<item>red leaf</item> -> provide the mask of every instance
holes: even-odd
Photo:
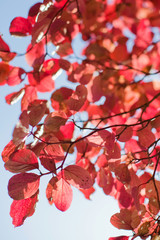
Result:
[[[142,223],[138,229],[138,235],[141,236],[147,236],[148,235],[149,237],[149,234],[150,222],[146,221],[147,222]]]
[[[55,161],[60,161],[64,159],[64,152],[60,144],[54,144],[60,141],[55,137],[51,137],[49,140],[49,142],[52,144],[45,146],[44,151],[41,152],[42,154],[42,158],[44,154],[45,151],[45,155],[49,156],[48,157],[48,158],[52,158]]]
[[[116,237],[111,237],[107,240],[128,240],[130,238],[127,236],[120,236]]]
[[[29,124],[34,127],[35,126],[37,125],[44,115],[46,111],[47,107],[47,101],[45,100],[35,100],[29,104],[28,108],[29,114],[28,113],[29,117]]]
[[[33,67],[33,68],[40,67],[41,63],[42,64],[44,60],[44,43],[42,41],[39,43],[34,46],[33,47],[30,43],[28,47],[25,55],[27,63],[29,63],[27,64]]]
[[[87,94],[87,90],[85,86],[81,85],[80,85],[78,86],[77,86],[75,91],[70,98],[71,99],[66,100],[66,102],[68,105],[70,109],[71,110],[75,111],[79,111],[80,109],[84,104],[86,100]]]
[[[35,24],[32,30],[32,38],[31,43],[33,47],[35,44],[40,42],[43,38],[49,25],[51,21],[51,19],[46,17],[40,21],[39,19],[40,19],[38,16],[38,20]]]
[[[16,53],[14,53],[10,52],[10,48],[9,47],[6,43],[6,41],[5,43],[1,36],[0,35],[0,58],[2,58],[2,60],[8,62],[12,60],[16,55]]]
[[[0,86],[6,84],[6,81],[9,74],[10,68],[8,64],[4,62],[0,62]]]
[[[56,173],[56,168],[54,159],[53,155],[48,155],[48,153],[46,149],[45,149],[41,151],[39,158],[43,167],[50,171],[54,173]]]
[[[149,147],[155,140],[155,135],[151,132],[152,131],[148,129],[150,128],[145,127],[147,128],[145,128],[141,130],[137,131],[137,136],[139,137],[139,141],[141,145],[145,147]]]
[[[88,189],[88,188],[92,187],[93,183],[93,182],[88,171],[81,167],[76,165],[71,165],[67,167],[64,170],[64,174],[65,180],[75,187],[78,188]]]
[[[16,144],[14,145],[19,145],[20,143],[25,141],[26,137],[28,136],[29,130],[29,117],[26,111],[25,112],[24,110],[20,116],[19,121],[14,129],[13,134],[13,142]]]
[[[27,149],[20,149],[12,154],[9,159],[5,164],[5,168],[11,172],[16,173],[28,171],[33,169],[37,169],[38,167],[38,160],[35,154],[31,150]]]
[[[127,165],[122,163],[123,164],[121,164],[115,168],[115,174],[118,180],[122,182],[123,184],[125,183],[129,183],[131,179],[129,170],[128,169]]]
[[[8,161],[11,154],[16,150],[16,146],[13,142],[12,139],[4,148],[1,155],[4,162],[7,162]]]
[[[58,180],[54,177],[49,181],[46,191],[46,194],[47,198],[51,205],[53,202],[57,208],[62,211],[66,211],[69,208],[72,201],[73,195],[73,193],[70,185],[62,178]]]
[[[117,213],[112,216],[110,220],[111,224],[115,227],[119,229],[131,230],[133,229],[131,225],[131,211],[127,209],[122,209],[121,208],[120,213]]]
[[[10,26],[9,30],[11,35],[20,36],[25,36],[30,35],[32,30],[32,26],[28,19],[21,17],[17,17],[13,19]]]
[[[122,62],[128,59],[129,58],[129,54],[128,54],[126,45],[122,44],[120,44],[116,47],[115,47],[114,51],[110,54],[111,59],[112,59],[117,62]]]
[[[72,68],[71,63],[67,60],[63,59],[59,59],[58,63],[59,63],[60,68],[64,69],[66,71],[70,71]]]
[[[10,48],[9,47],[6,43],[2,38],[0,35],[0,53],[2,51],[6,52],[10,52]]]
[[[59,60],[57,59],[53,59],[55,58],[51,59],[50,59],[43,62],[42,71],[50,75],[53,75],[57,73],[60,68],[59,64]]]
[[[13,200],[13,201],[10,208],[10,215],[12,218],[13,219],[12,222],[15,227],[21,226],[24,222],[24,220],[28,217],[32,216],[35,211],[35,207],[38,200],[38,193],[35,194],[35,195],[29,198],[20,200]]]
[[[15,92],[14,92],[6,96],[5,99],[7,104],[11,104],[11,105],[17,102],[19,101],[17,100],[20,100],[23,96],[25,94],[25,90],[23,89],[19,90],[21,91]]]
[[[60,127],[65,124],[67,120],[66,115],[62,112],[53,112],[49,114],[48,115],[45,119],[44,122],[44,128],[46,132],[55,132],[59,131]]]
[[[25,72],[22,68],[17,67],[13,67],[10,71],[8,76],[7,79],[7,83],[9,86],[13,86],[19,84],[23,81],[22,76]]]
[[[42,92],[49,92],[53,90],[55,86],[54,80],[53,80],[52,76],[47,74],[48,73],[40,72],[41,73],[37,72],[31,72],[29,73],[28,74],[28,80],[30,84],[31,85],[36,87],[37,91]]]
[[[116,135],[118,135],[118,141],[122,142],[126,142],[127,141],[131,138],[133,134],[133,130],[132,127],[126,127],[128,128],[123,127],[121,127],[116,130]]]
[[[52,107],[56,110],[61,110],[66,113],[68,113],[68,110],[69,108],[65,100],[69,99],[73,92],[73,90],[68,88],[63,87],[59,89],[54,92],[53,93],[51,97],[51,101]]]
[[[97,174],[97,182],[100,187],[105,187],[106,185],[110,185],[110,189],[112,190],[113,182],[113,178],[111,173],[109,169],[110,168],[104,168],[102,167]]]
[[[37,91],[35,87],[31,86],[26,86],[25,89],[25,93],[22,99],[21,104],[21,111],[27,110],[28,108],[29,103],[35,100],[36,98],[37,100]]]
[[[64,57],[69,55],[72,54],[73,54],[73,50],[70,42],[65,42],[61,44],[60,44],[57,51],[56,52],[60,57]]]
[[[102,77],[98,76],[94,78],[87,84],[88,96],[87,94],[87,99],[91,102],[95,102],[99,100],[100,100],[100,99],[102,96],[103,92],[101,86],[101,78]]]
[[[111,152],[113,151],[115,138],[114,134],[109,132],[110,131],[104,130],[100,131],[98,131],[92,134],[91,136],[87,137],[87,139],[90,145],[94,147],[106,147],[107,152]]]
[[[121,150],[119,145],[116,141],[114,144],[114,147],[112,151],[108,153],[110,154],[106,155],[107,161],[108,159],[108,164],[111,170],[114,171],[116,167],[118,167],[121,161],[121,154],[120,150]]]
[[[8,185],[8,190],[9,196],[15,200],[18,200],[30,198],[32,196],[36,193],[39,187],[40,178],[41,177],[36,174],[32,173],[21,173],[16,175],[11,178],[10,179]]]
[[[56,133],[56,137],[57,136],[59,140],[63,140],[66,139],[64,140],[68,139],[66,140],[72,139],[74,130],[74,126],[75,126],[73,122],[69,122],[67,123],[63,126],[61,126],[59,131],[60,132]]]
[[[86,199],[90,200],[90,195],[94,193],[95,191],[96,190],[92,187],[88,189],[80,189],[80,190],[84,195]]]
[[[35,4],[29,9],[28,15],[28,19],[33,23],[35,23],[35,19],[39,11],[40,7],[42,3],[40,2],[39,2]]]
[[[132,201],[132,196],[125,190],[124,186],[122,186],[119,192],[120,194],[118,198],[118,200],[120,208],[127,208],[131,205]]]

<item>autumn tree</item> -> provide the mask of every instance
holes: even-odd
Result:
[[[153,240],[160,240],[160,181],[159,177],[160,165],[160,82],[159,78],[160,68],[160,41],[159,37],[160,27],[160,2],[155,0],[55,0],[44,0],[33,5],[29,10],[27,19],[22,16],[13,18],[9,30],[11,35],[30,38],[30,44],[26,46],[25,59],[30,68],[29,72],[18,66],[12,66],[12,59],[17,58],[22,54],[10,50],[6,39],[0,38],[0,85],[6,84],[13,86],[24,83],[21,89],[6,96],[6,104],[13,104],[21,100],[21,112],[18,122],[13,131],[13,138],[4,148],[2,155],[5,169],[14,174],[8,182],[8,194],[13,200],[10,211],[14,226],[19,226],[23,224],[25,219],[34,213],[38,197],[41,178],[50,174],[50,180],[46,187],[46,194],[49,204],[54,204],[60,211],[65,211],[70,207],[72,200],[72,187],[78,188],[88,200],[94,192],[96,183],[103,190],[104,194],[112,196],[118,201],[120,212],[113,215],[110,221],[118,229],[132,230],[132,237],[122,236],[108,238],[112,240],[124,240],[138,238],[145,239],[149,237]],[[81,54],[77,54],[72,42],[78,37],[83,47]],[[55,88],[55,77],[62,72],[60,79],[61,86]],[[63,78],[67,78],[68,86],[63,86]],[[48,92],[48,100],[42,97],[44,92]]]

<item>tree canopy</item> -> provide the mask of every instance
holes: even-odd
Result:
[[[13,200],[10,211],[14,227],[21,226],[26,218],[34,214],[39,195],[41,178],[46,175],[50,175],[50,180],[46,186],[46,194],[49,204],[53,204],[61,211],[66,211],[70,206],[73,198],[72,187],[79,189],[87,200],[91,197],[97,184],[103,190],[104,194],[112,196],[117,200],[120,210],[111,217],[110,221],[112,225],[119,229],[131,230],[132,234],[128,236],[110,237],[109,240],[126,240],[139,238],[156,240],[160,240],[160,181],[159,177],[160,165],[160,35],[160,2],[155,0],[45,0],[32,5],[28,12],[28,17],[19,16],[14,18],[10,24],[9,30],[11,35],[30,38],[30,42],[25,53],[11,51],[6,39],[0,36],[0,85],[19,86],[19,90],[11,93],[5,98],[7,104],[16,104],[17,101],[21,101],[21,111],[18,122],[14,128],[11,141],[4,148],[2,154],[5,169],[14,174],[8,181],[8,194]],[[17,66],[12,66],[12,60],[24,54],[24,56],[30,70]],[[46,98],[44,92],[48,93]]]

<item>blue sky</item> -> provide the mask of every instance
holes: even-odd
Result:
[[[0,211],[1,215],[0,230],[1,239],[6,240],[10,239],[10,238],[18,240],[22,239],[25,240],[37,238],[39,240],[45,239],[50,240],[61,240],[65,239],[70,240],[106,240],[111,236],[125,235],[126,231],[120,231],[111,226],[109,220],[111,215],[119,211],[118,207],[113,198],[106,196],[99,188],[96,193],[92,195],[92,200],[90,201],[86,200],[82,194],[75,189],[74,192],[73,201],[69,210],[64,213],[61,212],[54,207],[49,205],[45,196],[45,189],[49,178],[42,179],[40,190],[39,201],[37,205],[35,214],[31,217],[27,218],[23,226],[16,228],[12,225],[12,220],[9,215],[10,205],[12,201],[8,195],[7,188],[8,180],[13,175],[4,169],[2,160],[1,159],[0,164],[1,173],[0,174]],[[17,16],[21,16],[26,17],[30,6],[37,2],[32,0],[14,0],[16,1],[6,0],[1,2],[0,11],[0,32],[3,36],[4,40],[8,43],[12,51],[24,52],[30,39],[14,38],[9,35],[9,26],[12,19]],[[11,139],[13,128],[17,121],[20,113],[20,104],[18,103],[12,106],[7,105],[4,98],[8,94],[20,88],[20,87],[14,87],[2,86],[0,89],[0,149],[2,153],[3,148]],[[20,65],[26,69],[26,62],[21,58],[18,58],[11,64]]]

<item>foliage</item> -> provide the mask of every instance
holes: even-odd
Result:
[[[89,0],[44,0],[43,4],[39,2],[30,8],[27,19],[21,16],[14,18],[10,25],[10,34],[14,36],[28,37],[31,41],[26,48],[25,59],[31,70],[27,71],[21,67],[9,65],[11,61],[21,54],[12,52],[4,39],[0,36],[0,85],[6,84],[13,86],[25,83],[21,89],[6,96],[6,104],[13,104],[21,99],[21,113],[18,122],[13,131],[13,138],[4,148],[2,155],[5,169],[15,174],[8,182],[8,194],[13,200],[10,212],[14,226],[21,226],[25,219],[33,214],[38,199],[40,179],[46,175],[52,176],[46,188],[46,194],[49,204],[54,204],[60,211],[65,211],[69,208],[72,201],[72,186],[78,188],[88,200],[95,189],[96,184],[103,189],[104,194],[112,196],[118,201],[120,212],[113,215],[110,221],[118,229],[132,230],[132,240],[137,237],[159,239],[160,231],[160,220],[159,216],[160,204],[160,182],[158,176],[160,169],[159,163],[160,157],[160,83],[159,79],[160,65],[160,43],[158,37],[160,26],[160,19],[159,15],[160,7],[159,1],[151,0]],[[63,85],[64,74],[57,80],[62,82],[61,87],[55,87],[55,77],[61,69],[67,76],[67,86]],[[79,38],[83,46],[82,54],[77,54],[73,46],[75,38]],[[39,99],[39,93],[50,92],[48,99]],[[129,239],[126,235],[108,239],[120,240]]]

